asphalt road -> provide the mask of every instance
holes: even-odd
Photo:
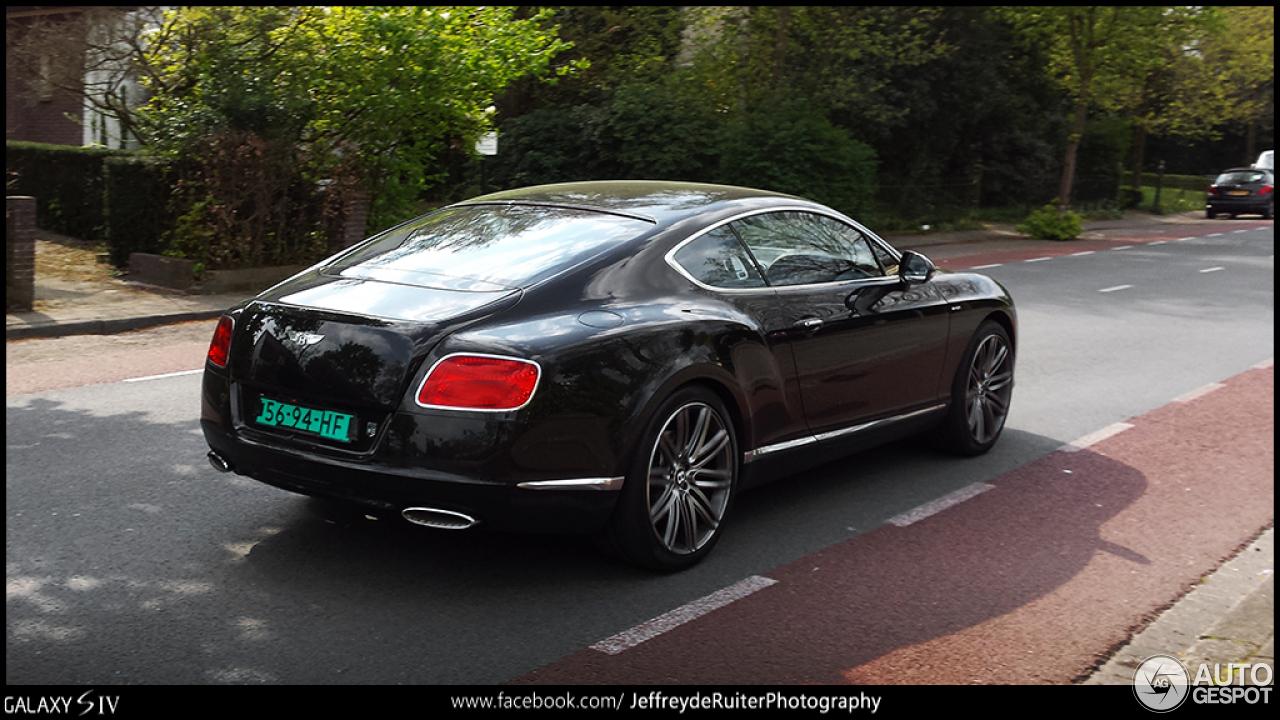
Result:
[[[743,495],[732,526],[708,562],[674,577],[620,567],[578,539],[447,532],[373,520],[231,475],[219,475],[205,461],[198,420],[199,375],[185,374],[124,383],[122,379],[199,368],[204,342],[179,335],[140,347],[20,344],[9,348],[6,416],[6,680],[9,684],[463,684],[618,681],[592,653],[621,663],[656,662],[666,676],[621,675],[639,682],[699,682],[700,674],[663,662],[662,652],[725,649],[716,644],[743,629],[777,628],[768,641],[778,649],[770,664],[730,666],[715,682],[896,681],[883,664],[923,642],[965,645],[976,629],[1066,593],[1052,609],[1073,622],[1041,628],[1059,635],[1087,625],[1102,595],[1070,594],[1098,551],[1162,580],[1136,584],[1103,638],[1093,640],[1106,646],[1127,621],[1164,606],[1208,562],[1171,571],[1182,559],[1098,538],[1098,528],[1116,509],[1080,521],[1017,523],[1020,508],[1054,519],[1065,505],[1077,512],[1092,489],[1125,507],[1139,527],[1150,480],[1168,466],[1148,466],[1157,457],[1220,457],[1221,445],[1245,440],[1251,458],[1273,451],[1269,415],[1238,414],[1244,400],[1272,397],[1270,370],[1251,369],[1274,355],[1274,237],[1271,227],[1160,243],[1115,244],[1088,250],[1014,258],[1010,253],[942,263],[995,265],[982,270],[1008,286],[1018,302],[1021,334],[1016,393],[1005,436],[992,454],[963,462],[900,442]],[[969,588],[992,564],[883,567],[883,560],[905,546],[923,552],[953,545],[991,549],[980,540],[994,533],[970,514],[1016,525],[1004,531],[1002,553],[1037,558],[1062,546],[1064,529],[1070,560],[997,602],[979,592],[958,595],[924,634],[902,631],[863,644],[860,637],[800,631],[815,608],[854,601],[863,609],[894,603],[895,593],[853,594],[866,564],[878,565],[881,578],[899,578],[905,590],[958,584]],[[1072,456],[1111,479],[1051,493],[1036,481],[1046,467],[1061,474],[1064,444],[1128,420],[1135,428],[1103,442],[1108,452]],[[1228,545],[1258,529],[1260,506],[1269,516],[1274,499],[1259,499],[1260,490],[1224,494],[1212,513],[1214,534]],[[694,603],[706,616],[680,626],[694,645],[652,640],[610,656],[592,647]],[[959,506],[918,524],[886,527],[886,522],[958,492],[977,492]],[[1156,505],[1153,543],[1184,534],[1167,504]],[[829,666],[805,674],[778,668],[777,657],[829,658]],[[1033,612],[1003,644],[1037,649]],[[1224,389],[1181,404],[1171,400],[1222,382]],[[1071,682],[1069,669],[1038,675],[1038,682]],[[1021,676],[971,675],[985,682],[1018,681]]]

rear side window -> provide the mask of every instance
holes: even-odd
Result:
[[[685,245],[676,252],[673,260],[695,280],[705,285],[720,288],[735,289],[764,287],[765,283],[756,266],[731,229],[726,225],[710,231]]]
[[[1221,174],[1214,183],[1218,185],[1234,185],[1265,182],[1270,182],[1270,176],[1266,173],[1255,171],[1239,171],[1237,172],[1230,172]]]
[[[639,219],[579,209],[531,205],[494,205],[453,207],[415,219],[341,256],[325,269],[326,273],[427,287],[475,291],[524,287],[579,263],[650,229],[651,223]]]

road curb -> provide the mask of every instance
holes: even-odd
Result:
[[[1146,658],[1159,654],[1170,654],[1180,659],[1194,678],[1202,662],[1212,669],[1215,663],[1221,665],[1224,676],[1226,663],[1263,662],[1274,667],[1274,526],[1269,526],[1218,569],[1202,578],[1201,582],[1118,649],[1111,658],[1080,683],[1086,685],[1132,685],[1134,672]]]
[[[127,332],[165,325],[219,318],[225,310],[218,309],[194,311],[168,314],[69,322],[54,322],[6,327],[6,341],[40,338],[51,338],[78,335],[103,335]]]

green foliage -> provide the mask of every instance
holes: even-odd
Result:
[[[718,127],[716,120],[703,106],[661,86],[627,85],[609,93],[600,105],[550,106],[503,123],[500,154],[492,159],[494,184],[505,187],[592,179],[658,179],[704,181],[712,179],[718,157],[717,147]]]
[[[166,13],[164,25],[152,32],[140,63],[151,99],[139,113],[141,131],[151,145],[183,163],[183,206],[175,209],[187,231],[199,231],[195,218],[211,219],[220,236],[198,240],[174,235],[175,242],[193,244],[211,267],[280,261],[299,256],[321,228],[288,225],[306,215],[297,207],[315,204],[316,181],[359,176],[362,188],[373,198],[369,224],[381,228],[411,215],[422,196],[445,176],[440,157],[451,144],[469,147],[489,126],[494,95],[518,78],[568,71],[574,66],[551,68],[552,58],[568,47],[543,25],[546,13],[518,19],[513,7],[318,7],[183,7]],[[196,197],[195,190],[220,194]]]
[[[721,148],[720,182],[773,190],[796,195],[824,203],[853,217],[864,217],[871,212],[876,187],[875,174],[876,164],[875,153],[870,147],[853,139],[847,131],[832,124],[810,104],[802,101],[784,100],[755,110],[729,128]]]
[[[8,141],[6,145],[6,171],[16,174],[15,182],[7,188],[8,194],[34,196],[37,200],[37,225],[41,228],[80,239],[94,241],[103,240],[103,180],[104,164],[108,158],[131,154],[129,152],[96,147],[75,147],[24,142]]]
[[[1070,211],[1060,212],[1056,205],[1055,201],[1031,213],[1022,224],[1017,226],[1016,230],[1033,238],[1063,241],[1076,239],[1083,231],[1080,215]]]
[[[162,235],[168,222],[169,184],[167,163],[158,159],[137,156],[133,157],[112,157],[105,162],[104,183],[106,203],[105,224],[105,238],[110,260],[116,267],[127,267],[130,252],[160,253],[163,248]]]

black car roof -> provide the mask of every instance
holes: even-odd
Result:
[[[620,180],[564,183],[526,187],[477,197],[457,204],[461,206],[486,203],[541,204],[581,208],[624,215],[663,224],[722,206],[738,204],[757,204],[750,201],[785,200],[808,204],[806,200],[785,194],[733,186],[681,182]]]

